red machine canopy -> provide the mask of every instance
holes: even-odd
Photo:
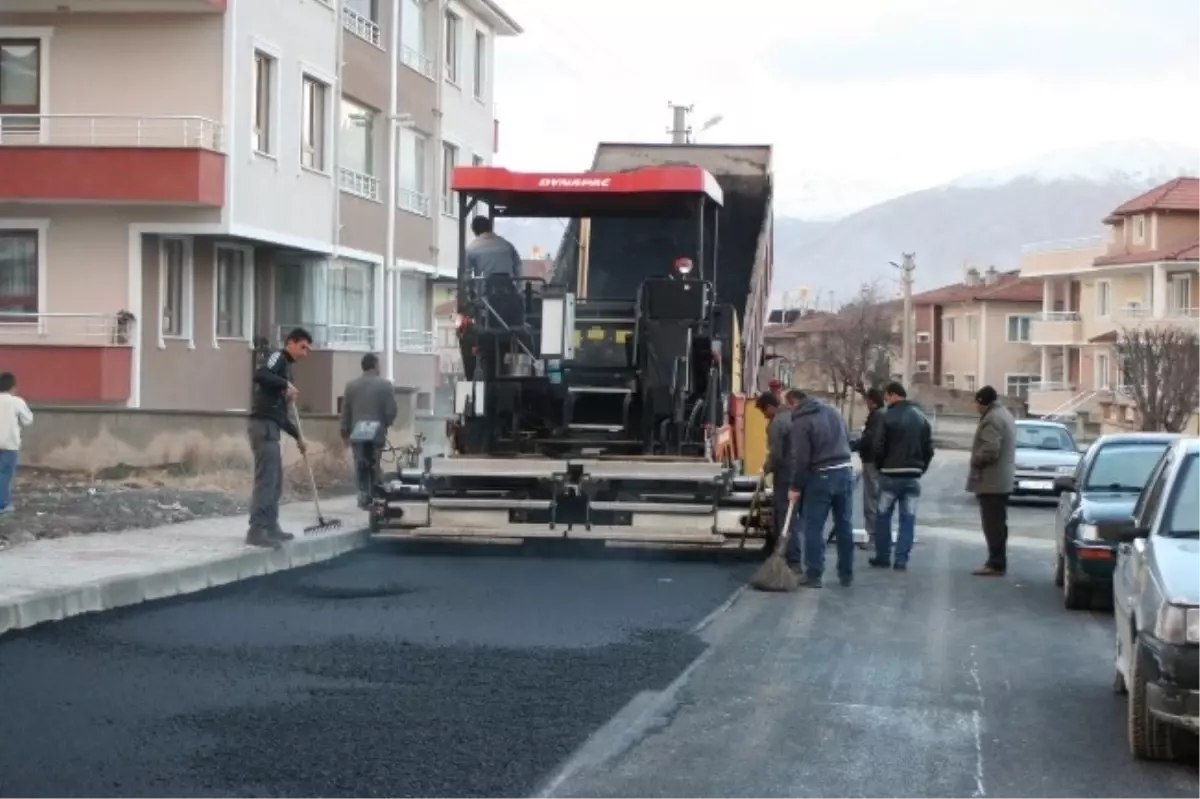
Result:
[[[452,178],[452,189],[464,196],[485,202],[496,216],[570,218],[607,217],[684,217],[694,215],[702,197],[718,205],[723,204],[723,193],[715,178],[705,170],[696,166],[653,166],[622,172],[546,173],[520,173],[499,167],[465,166],[455,168]]]

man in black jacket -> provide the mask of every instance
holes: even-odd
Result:
[[[281,431],[293,437],[302,453],[306,452],[306,445],[290,415],[290,405],[298,394],[292,380],[292,364],[308,355],[312,342],[312,336],[302,328],[297,328],[289,333],[282,349],[274,352],[258,367],[253,376],[254,392],[248,427],[249,442],[254,456],[254,475],[249,528],[246,541],[248,545],[277,549],[295,536],[282,531],[279,524],[279,504],[282,492],[283,476],[281,449]]]
[[[879,474],[879,502],[874,541],[876,556],[868,561],[872,567],[883,568],[892,566],[892,544],[891,521],[893,512],[899,505],[899,517],[894,566],[895,570],[902,571],[906,569],[915,535],[915,518],[917,502],[921,492],[920,479],[927,471],[934,455],[931,428],[925,416],[915,404],[907,400],[906,390],[899,382],[892,382],[884,389],[884,400],[887,406],[873,440],[873,460]]]
[[[862,505],[865,529],[868,537],[867,547],[872,547],[876,528],[879,496],[879,473],[874,462],[874,441],[885,412],[883,392],[873,386],[863,394],[868,413],[855,448],[860,457],[862,468],[861,480],[862,490]]]

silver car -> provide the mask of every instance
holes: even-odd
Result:
[[[1081,458],[1081,452],[1071,432],[1065,425],[1054,422],[1021,419],[1016,421],[1016,441],[1014,482],[1012,496],[1028,496],[1057,497],[1059,490],[1055,485],[1055,478],[1061,475],[1073,475]]]

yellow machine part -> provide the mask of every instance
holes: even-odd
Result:
[[[744,410],[745,454],[743,466],[745,475],[761,475],[764,466],[767,446],[767,431],[768,421],[763,413],[752,400],[747,400]]]

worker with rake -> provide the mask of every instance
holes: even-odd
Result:
[[[312,343],[312,335],[303,328],[296,328],[287,335],[283,348],[270,354],[253,375],[253,398],[248,427],[249,440],[254,459],[254,474],[247,545],[276,549],[295,537],[283,531],[279,524],[279,508],[283,485],[283,472],[281,448],[281,432],[285,432],[295,440],[302,455],[308,449],[297,425],[291,418],[290,407],[299,393],[293,383],[292,364],[308,356]]]

